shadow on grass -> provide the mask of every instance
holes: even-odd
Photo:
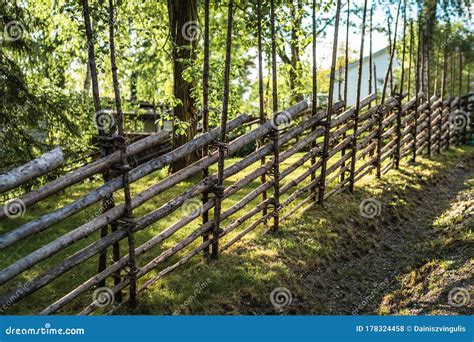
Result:
[[[142,297],[140,307],[132,314],[172,314],[178,309],[180,314],[368,314],[385,313],[379,307],[387,294],[399,285],[399,277],[416,269],[425,262],[433,258],[449,246],[451,240],[433,228],[433,222],[450,208],[459,191],[466,189],[462,181],[469,171],[459,166],[460,156],[451,152],[430,161],[423,159],[419,163],[403,165],[401,171],[392,171],[381,180],[377,181],[370,177],[359,185],[354,194],[342,193],[327,201],[324,208],[317,208],[306,214],[286,222],[278,234],[261,235],[262,229],[238,242],[230,251],[223,254],[219,261],[207,263],[196,258],[181,270],[160,281]],[[381,215],[368,220],[360,215],[359,208],[362,199],[374,198],[381,203]],[[291,303],[281,308],[275,307],[270,300],[271,291],[280,287],[288,289],[291,294]],[[457,150],[465,158],[472,154],[472,150]],[[473,163],[466,161],[471,172]],[[205,290],[199,291],[203,284],[207,284]],[[126,310],[117,313],[133,313]]]
[[[180,269],[161,280],[139,296],[139,307],[133,311],[126,309],[126,304],[115,312],[119,314],[353,314],[377,313],[386,293],[394,288],[400,275],[418,267],[423,260],[428,260],[444,247],[437,233],[431,228],[432,222],[448,208],[458,192],[463,188],[462,177],[467,171],[457,167],[460,156],[472,155],[474,149],[464,148],[430,161],[424,159],[413,165],[404,164],[400,171],[390,171],[381,181],[368,176],[358,184],[354,194],[341,193],[327,200],[324,208],[316,208],[302,216],[298,215],[286,222],[279,233],[262,235],[262,226],[237,243],[217,261],[206,262],[199,255]],[[71,288],[83,282],[96,272],[97,258],[93,258],[81,268],[69,272],[33,295],[37,299],[21,301],[10,314],[36,312],[58,297],[59,289]],[[373,198],[381,203],[381,214],[373,219],[361,217],[359,206],[362,199]],[[269,298],[275,288],[286,288],[292,294],[287,306],[276,307]],[[190,232],[182,230],[140,261],[142,265]],[[92,291],[71,303],[63,313],[76,313],[92,301]],[[148,240],[170,224],[168,219],[159,226],[139,233],[137,244]],[[161,197],[160,202],[183,191],[191,183],[185,182]],[[156,203],[152,201],[143,206],[144,213],[157,208]],[[18,278],[20,282],[38,275],[34,271]],[[247,193],[237,193],[230,205],[241,199]],[[176,262],[176,257],[161,265],[160,270]],[[80,242],[80,246],[85,246],[97,237],[91,237]],[[68,254],[58,253],[53,260],[60,261]],[[248,190],[256,188],[260,183],[256,180],[248,186]],[[64,230],[57,230],[58,237],[71,226],[62,226]],[[141,279],[140,284],[154,275],[150,274]]]

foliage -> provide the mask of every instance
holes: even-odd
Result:
[[[16,40],[2,39],[0,54],[1,107],[0,114],[2,170],[26,161],[60,143],[71,160],[89,153],[91,148],[90,139],[96,133],[93,124],[84,22],[80,2],[73,0],[30,0],[25,2],[1,2],[0,11],[2,29],[13,21],[21,23],[23,36]],[[134,98],[155,104],[169,119],[173,109],[180,101],[173,96],[172,46],[169,31],[167,3],[163,1],[149,0],[136,1],[120,0],[116,4],[116,44],[119,80],[126,110],[136,111],[136,103],[127,100]],[[298,99],[307,98],[311,92],[311,62],[312,24],[310,0],[276,1],[279,107],[284,108]],[[236,0],[233,27],[230,109],[229,113],[231,117],[243,112],[257,117],[258,107],[256,1]],[[466,65],[470,66],[474,57],[472,49],[472,27],[462,24],[467,15],[467,1],[433,1],[426,2],[407,0],[408,18],[412,18],[428,4],[436,9],[432,12],[438,20],[430,32],[435,50],[431,55],[435,55],[444,38],[444,30],[450,30],[450,46],[459,46],[464,53]],[[210,126],[215,127],[219,124],[221,114],[227,19],[227,0],[211,1],[210,109]],[[103,0],[90,0],[101,96],[112,99],[113,93],[108,44],[108,3]],[[193,60],[181,61],[188,66],[183,77],[195,84],[192,94],[197,110],[202,110],[202,85],[204,2],[198,1],[198,14],[200,31]],[[262,0],[265,113],[271,113],[271,70],[269,65],[271,48],[269,2]],[[334,22],[335,1],[318,1],[317,16],[318,39],[322,41]],[[387,10],[393,24],[398,0],[375,0],[373,5]],[[328,92],[328,70],[323,68],[318,71],[318,92]],[[361,17],[360,2],[351,1],[351,18]],[[345,14],[343,9],[341,21],[340,41],[344,40]],[[177,125],[183,133],[189,123],[174,119]],[[338,51],[338,66],[343,65],[342,52]],[[388,24],[373,29],[386,32]],[[350,48],[358,48],[358,44],[351,42]],[[436,63],[439,68],[443,60],[442,56]],[[126,121],[126,127],[132,130],[133,125]],[[354,24],[353,31],[361,29]],[[327,39],[330,47],[333,39]],[[351,50],[350,58],[356,57]]]
[[[63,43],[45,39],[45,23],[39,18],[34,16],[26,9],[10,3],[1,3],[0,10],[3,32],[0,53],[0,129],[0,156],[3,170],[22,163],[60,144],[72,160],[90,149],[90,142],[92,121],[87,118],[87,104],[76,91],[65,91],[65,66],[71,62],[54,55],[54,44],[61,45]]]

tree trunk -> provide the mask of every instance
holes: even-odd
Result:
[[[289,84],[291,97],[290,100],[291,106],[303,100],[303,95],[300,88],[301,82],[302,67],[301,66],[301,37],[298,35],[302,28],[302,21],[303,17],[302,12],[302,4],[301,0],[297,0],[296,3],[291,3],[291,38],[289,43],[290,51],[290,55],[288,56],[284,47],[282,48],[277,47],[277,53],[284,63],[290,66],[289,71]]]
[[[300,48],[299,43],[298,32],[301,28],[302,21],[301,8],[301,4],[299,0],[295,9],[293,6],[292,16],[295,20],[291,33],[291,66],[289,74],[290,87],[291,91],[291,104],[295,104],[303,100],[303,96],[300,92],[299,86],[300,84],[301,67],[300,56]]]
[[[434,30],[430,29],[435,25],[436,20],[437,0],[426,0],[423,4],[423,10],[422,14],[424,27],[422,28],[424,32],[425,56],[425,63],[430,63],[430,58],[433,52]],[[433,89],[433,85],[429,84],[428,79],[428,67],[426,67],[422,76],[426,87],[425,91],[431,93]]]
[[[173,87],[174,97],[180,102],[173,108],[174,118],[187,125],[184,135],[175,131],[173,135],[173,144],[174,148],[178,147],[191,140],[196,135],[198,118],[194,100],[190,94],[194,86],[194,82],[189,82],[183,78],[183,73],[188,66],[188,61],[194,60],[200,28],[198,23],[197,0],[168,0],[168,7],[170,30],[173,47],[172,55],[173,61],[173,75],[174,85]],[[194,153],[172,164],[171,171],[176,172],[197,159],[198,153]]]

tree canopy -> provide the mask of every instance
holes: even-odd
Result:
[[[0,13],[3,30],[0,53],[0,128],[2,169],[6,169],[30,159],[58,144],[62,146],[71,163],[91,153],[91,139],[97,134],[94,125],[91,92],[91,82],[84,23],[81,3],[73,0],[29,0],[4,2],[0,6]],[[203,22],[204,1],[197,0],[141,1],[118,0],[115,4],[115,37],[120,89],[126,110],[136,110],[137,100],[153,103],[162,113],[161,120],[173,120],[179,144],[194,137],[202,108]],[[278,76],[281,107],[294,103],[311,93],[311,1],[307,0],[276,1],[277,27]],[[245,112],[254,115],[258,113],[256,1],[235,0],[235,6],[231,77],[230,116]],[[447,38],[452,52],[457,48],[463,53],[466,79],[474,57],[472,49],[472,25],[464,25],[470,17],[469,1],[420,1],[406,0],[408,19],[418,24],[417,13],[431,23],[430,57],[436,67],[432,68],[433,76],[445,57],[435,58]],[[227,1],[211,0],[210,19],[210,64],[209,95],[210,125],[215,127],[219,123],[223,86]],[[91,17],[99,83],[105,107],[113,107],[113,88],[109,58],[108,21],[108,2],[101,0],[90,0]],[[271,112],[271,84],[269,77],[270,44],[269,3],[263,0],[263,40],[266,113]],[[334,0],[318,1],[317,15],[318,41],[322,57],[327,33],[334,25]],[[394,16],[398,0],[374,0],[372,6],[387,9],[387,17],[376,21],[374,29],[388,33],[387,18]],[[353,0],[351,4],[351,32],[360,32],[361,2]],[[328,92],[327,66],[319,60],[318,88],[322,92]],[[349,41],[349,49],[357,52],[359,42]],[[184,28],[189,30],[187,39],[181,39]],[[342,11],[341,25],[345,25],[346,12]],[[398,25],[400,38],[403,25]],[[125,126],[131,129],[131,123],[126,121]],[[339,53],[340,65],[344,61]]]

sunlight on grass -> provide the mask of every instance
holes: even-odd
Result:
[[[369,197],[380,198],[386,196],[388,187],[395,195],[404,192],[407,188],[420,189],[420,183],[454,162],[460,154],[467,153],[468,148],[459,148],[433,160],[421,159],[415,164],[403,161],[400,171],[391,171],[380,181],[370,174],[356,184],[356,192],[352,195],[344,192],[326,201],[324,208],[316,207],[302,216],[298,212],[287,220],[278,235],[261,235],[266,228],[261,225],[235,244],[216,261],[206,263],[201,256],[196,256],[185,266],[161,280],[141,295],[139,313],[170,313],[190,296],[198,284],[209,282],[209,286],[192,305],[192,312],[231,312],[239,309],[233,301],[236,293],[242,294],[240,300],[255,301],[268,295],[268,290],[286,281],[292,282],[295,270],[288,269],[285,260],[296,259],[301,270],[318,263],[324,264],[331,260],[335,246],[347,243],[344,239],[355,240],[359,239],[358,233],[347,227],[347,218],[358,214],[360,200]],[[37,312],[68,291],[81,284],[97,272],[97,255],[57,279],[12,309],[11,313]],[[86,210],[52,227],[2,251],[1,267],[3,268],[40,247],[54,240],[100,214],[101,205],[97,203]],[[29,209],[24,217],[14,220],[7,220],[0,230],[3,233],[44,214],[68,204],[102,184],[101,179],[94,179],[77,185]],[[2,288],[2,293],[13,289],[22,282],[33,279],[49,266],[53,265],[92,243],[99,237],[97,232],[42,262]],[[197,175],[176,185],[134,210],[134,216],[138,218],[156,209],[182,193],[201,178]],[[165,250],[170,248],[200,226],[200,220],[194,220],[151,251],[138,257],[139,265],[144,265]],[[182,210],[178,210],[136,234],[136,247],[162,232],[183,216]],[[160,169],[132,185],[132,193],[137,194],[165,178],[167,173]],[[223,206],[224,211],[237,203],[246,195],[261,184],[257,178],[244,188],[224,201]],[[140,279],[140,284],[154,276],[159,271],[172,264],[202,241],[199,237],[188,247],[162,264],[159,268]],[[88,293],[70,303],[64,313],[73,313],[91,302],[93,297]],[[257,168],[261,164],[256,163],[227,179],[224,185],[229,186]],[[395,197],[383,201],[383,209],[394,207],[402,211],[410,204]],[[224,228],[235,219],[261,202],[261,195],[239,212],[221,223]],[[232,238],[260,216],[258,214],[222,240],[221,246]],[[296,162],[304,153],[298,153],[284,161],[281,166],[281,171]],[[291,174],[283,183],[302,174],[310,166],[308,162]],[[283,215],[302,199],[310,194],[306,192],[283,211]],[[121,255],[127,254],[127,246],[125,241],[121,243]],[[236,163],[240,158],[227,158],[226,166]],[[372,241],[368,237],[361,248],[370,248]],[[292,189],[281,197],[281,203],[296,189]],[[327,165],[332,165],[340,156],[333,156]],[[117,203],[123,202],[123,196],[116,196]],[[449,218],[439,218],[438,226]],[[301,185],[309,184],[310,176]],[[111,265],[111,255],[109,250],[108,258]],[[210,172],[217,171],[214,165]],[[346,230],[345,234],[341,235],[341,229]]]

